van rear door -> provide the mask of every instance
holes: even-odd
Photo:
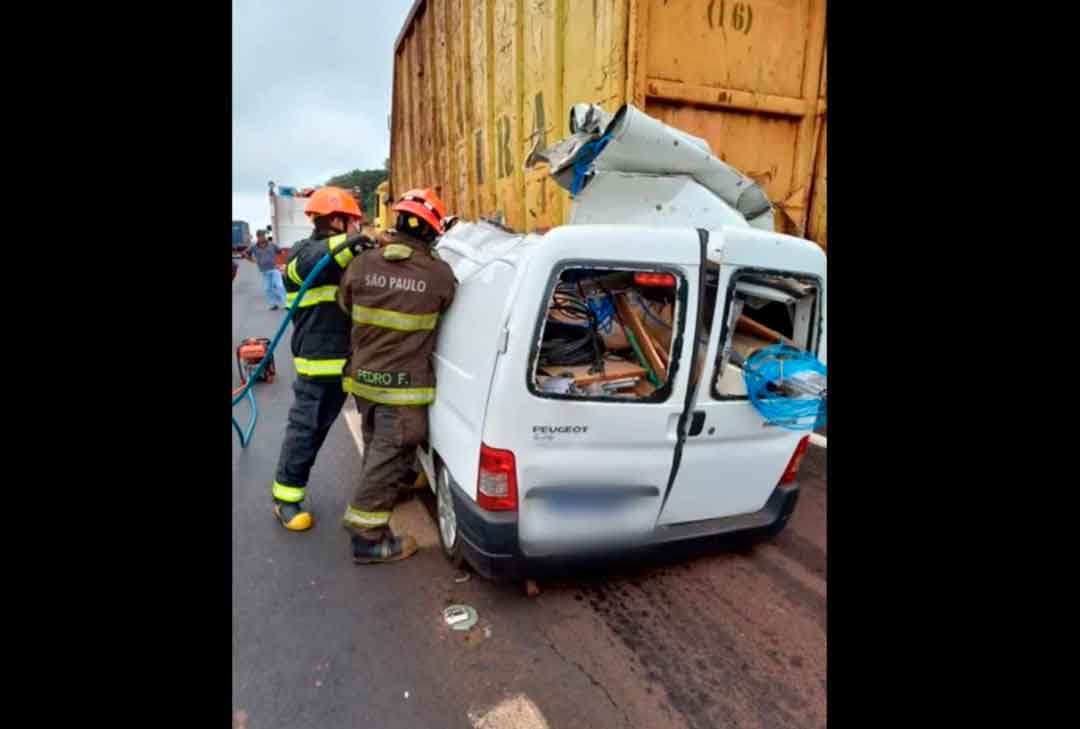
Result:
[[[698,364],[700,375],[691,394],[685,440],[680,444],[673,477],[656,524],[666,526],[751,513],[762,509],[778,483],[805,432],[767,424],[747,399],[740,363],[753,350],[771,343],[769,331],[775,331],[794,345],[823,356],[825,327],[825,255],[817,246],[805,240],[763,231],[726,227],[710,233],[705,271],[705,314],[701,336],[708,343]]]
[[[523,277],[509,322],[509,348],[496,367],[482,437],[487,446],[512,452],[516,463],[519,541],[525,554],[532,556],[574,551],[584,546],[643,538],[653,531],[671,472],[679,422],[685,408],[690,356],[698,308],[698,278],[702,253],[701,238],[696,230],[618,225],[573,225],[553,229],[529,256],[528,275]],[[668,385],[644,399],[621,399],[609,396],[568,396],[537,385],[538,354],[552,299],[560,280],[574,271],[641,272],[673,276],[676,288],[669,359]],[[464,486],[474,494],[475,485]]]

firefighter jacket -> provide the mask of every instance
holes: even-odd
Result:
[[[348,313],[352,322],[349,360],[343,377],[343,389],[374,403],[411,406],[427,405],[435,399],[435,379],[431,359],[435,344],[439,317],[451,305],[457,285],[452,269],[434,253],[429,244],[401,233],[383,235],[382,247],[365,251],[355,258],[344,274],[340,289],[340,310]]]
[[[353,259],[354,253],[349,247],[337,254],[331,262],[322,269],[305,293],[294,313],[291,347],[297,374],[309,378],[340,378],[349,350],[349,320],[336,305],[338,290],[345,269]],[[329,235],[316,233],[314,237],[302,241],[293,246],[289,256],[284,279],[287,306],[292,305],[304,281],[321,259],[329,252],[349,238],[345,234]]]

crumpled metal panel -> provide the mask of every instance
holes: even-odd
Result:
[[[706,141],[665,124],[630,105],[623,105],[614,116],[595,105],[579,104],[572,107],[570,120],[571,136],[542,151],[535,149],[526,162],[530,166],[542,162],[550,164],[550,174],[561,187],[572,189],[575,163],[582,154],[585,145],[606,135],[612,138],[593,161],[594,173],[585,180],[585,189],[594,182],[601,171],[668,176],[688,176],[736,212],[753,227],[773,231],[773,208],[762,187],[751,178],[715,157]],[[624,194],[628,201],[642,198],[632,189],[642,181],[632,176],[609,178],[607,185],[626,184]],[[608,188],[602,197],[606,200],[617,198],[619,191]],[[618,206],[624,216],[632,213],[625,202]],[[574,220],[579,215],[575,204]],[[598,210],[592,215],[603,215]],[[652,215],[647,210],[641,215]]]
[[[534,234],[518,234],[509,232],[487,221],[473,222],[460,221],[439,239],[435,249],[440,257],[450,265],[459,283],[464,281],[488,263],[505,256],[524,243],[540,240],[541,236]]]
[[[655,175],[601,170],[596,172],[592,180],[575,201],[569,222],[573,224],[623,224],[690,227],[714,230],[724,226],[748,227],[746,220],[733,208],[688,175]]]

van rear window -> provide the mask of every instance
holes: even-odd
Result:
[[[668,398],[681,342],[685,281],[678,272],[657,269],[597,268],[570,266],[561,270],[549,288],[549,297],[537,332],[529,379],[530,391],[539,396],[561,398],[659,402]]]
[[[780,341],[816,355],[820,328],[820,313],[818,305],[818,284],[815,280],[776,273],[746,272],[735,275],[729,288],[725,305],[724,340],[721,344],[713,384],[713,396],[720,399],[746,398],[742,364],[755,352]]]

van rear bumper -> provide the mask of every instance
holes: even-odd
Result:
[[[537,558],[526,557],[521,550],[518,534],[517,512],[489,512],[482,509],[464,493],[457,484],[451,481],[455,494],[455,508],[460,539],[465,559],[477,573],[491,580],[505,580],[525,577],[549,564],[574,562],[568,556]],[[779,531],[790,518],[797,503],[799,492],[798,482],[777,487],[761,510],[749,514],[657,527],[648,539],[638,546],[646,548],[655,545],[742,533]]]
[[[454,480],[449,480],[455,496],[454,500],[459,538],[465,559],[480,575],[493,580],[512,579],[522,576],[525,560],[520,551],[517,512],[491,512],[481,509],[460,487]]]
[[[778,530],[783,527],[793,512],[798,499],[799,487],[797,482],[776,487],[763,508],[756,512],[734,516],[657,527],[654,531],[650,543],[659,544],[696,538],[720,536],[758,530]]]

